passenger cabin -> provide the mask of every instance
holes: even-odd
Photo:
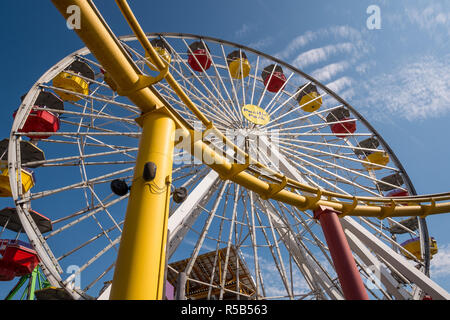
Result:
[[[316,111],[320,108],[322,104],[322,100],[316,86],[310,82],[307,86],[303,85],[299,87],[298,91],[300,91],[297,97],[297,101],[302,110],[310,113]]]
[[[1,172],[0,177],[0,197],[12,197],[12,191],[10,186],[9,175],[9,171],[7,167],[0,167]],[[29,191],[35,184],[35,180],[33,172],[29,169],[21,169],[21,178],[22,192],[25,193]],[[17,174],[17,180],[19,175]]]
[[[235,50],[227,55],[227,63],[230,74],[231,77],[235,79],[241,79],[245,78],[249,75],[251,68],[251,66],[249,62],[245,53],[241,50]]]
[[[421,251],[420,240],[419,236],[414,238],[410,239],[402,243],[401,242],[401,246],[419,260],[423,260],[422,258]],[[438,252],[437,243],[436,241],[432,236],[429,243],[430,247],[430,259]],[[408,254],[402,250],[402,254],[408,259],[412,260],[412,257]]]
[[[380,166],[386,166],[390,160],[389,155],[385,151],[381,150],[376,150],[380,144],[376,138],[372,137],[358,143],[357,147],[367,149],[373,149],[371,150],[366,150],[356,149],[354,150],[355,154],[359,156],[364,161],[363,166],[368,170],[377,170],[384,169]]]
[[[22,140],[20,143],[20,160],[22,164],[21,174],[22,192],[25,193],[29,191],[35,184],[35,179],[33,171],[29,168],[35,168],[41,165],[41,161],[45,160],[44,152],[30,142]],[[11,197],[12,195],[9,178],[8,157],[8,153],[9,139],[3,139],[0,143],[0,197]],[[19,179],[18,171],[17,173],[17,179]]]
[[[350,111],[344,107],[340,107],[332,111],[327,115],[326,120],[330,127],[332,132],[339,138],[345,138],[352,134],[356,131],[356,120],[350,117]]]
[[[20,143],[20,160],[23,167],[36,168],[40,166],[45,159],[45,155],[43,151],[34,144],[29,141],[21,140]],[[9,139],[4,139],[0,141],[0,166],[7,167],[8,161],[8,155]]]
[[[380,180],[382,181],[377,183],[379,190],[385,192],[385,197],[405,197],[409,196],[409,192],[404,188],[401,187],[404,183],[403,179],[399,172],[385,177]]]
[[[64,102],[54,94],[46,91],[41,91],[34,103],[34,107],[30,112],[22,128],[17,131],[27,133],[35,132],[50,133],[47,135],[26,135],[28,138],[36,140],[41,139],[46,139],[50,137],[52,132],[53,133],[58,131],[60,127],[59,112],[64,110]],[[13,114],[13,118],[15,118],[17,113],[17,109]],[[22,98],[23,101],[24,96]],[[35,109],[39,108],[39,110]]]
[[[82,61],[77,60],[70,65],[62,72],[57,75],[53,80],[53,86],[67,91],[55,89],[55,93],[60,96],[62,100],[75,102],[80,100],[82,98],[76,93],[84,95],[89,95],[89,86],[90,80],[95,80],[95,74],[92,68],[86,63]]]
[[[394,223],[389,228],[389,232],[393,234],[404,234],[408,232],[417,230],[418,228],[418,218],[416,217],[412,217],[399,221],[398,224]]]
[[[36,252],[30,244],[19,240],[2,239],[0,242],[0,255],[2,255],[0,262],[0,281],[9,281],[18,276],[22,276],[30,274],[38,264],[39,260]]]
[[[381,181],[377,183],[377,187],[382,191],[384,192],[392,190],[397,188],[403,185],[404,181],[400,173],[395,173],[380,179]]]
[[[284,86],[286,82],[286,76],[284,75],[282,67],[278,65],[272,64],[263,69],[261,76],[263,80],[265,86],[269,92],[271,92],[275,93],[281,90]]]
[[[197,41],[190,44],[187,52],[188,56],[188,63],[192,69],[198,72],[202,72],[207,70],[211,67],[212,62],[211,58],[209,54],[210,51],[207,45],[200,41]]]
[[[0,227],[10,230],[14,232],[20,232],[22,229],[22,225],[18,216],[16,208],[6,207],[0,211]],[[29,209],[31,210],[27,211],[35,223],[41,233],[42,234],[46,233],[52,230],[52,223],[50,219],[46,217],[34,210]]]
[[[171,62],[172,56],[171,58],[172,51],[168,44],[164,41],[161,39],[156,38],[150,41],[153,47],[165,64],[170,64]],[[151,70],[155,71],[159,71],[156,67],[156,63],[153,62],[150,56],[146,53],[146,57],[152,64],[152,66],[149,66]]]

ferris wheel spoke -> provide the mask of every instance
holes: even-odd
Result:
[[[255,91],[257,80],[257,73],[259,65],[260,59],[260,58],[258,55],[257,57],[255,71],[253,78],[253,82],[252,89],[251,93],[250,104],[253,105],[254,95],[255,97]]]
[[[191,86],[200,96],[202,98],[209,102],[208,104],[211,110],[215,111],[214,116],[217,117],[225,117],[227,120],[229,116],[220,109],[218,105],[223,107],[222,102],[214,96],[207,86],[197,75],[193,74],[194,78],[198,81],[209,95],[209,97],[204,94],[200,89],[193,85],[193,83],[186,78],[182,73],[175,68],[172,69],[183,79],[186,84]],[[197,96],[188,89],[187,85],[181,87],[186,91],[190,92],[193,97]],[[210,97],[214,98],[216,101],[212,101]],[[228,119],[228,124],[231,125],[232,121],[231,123]]]
[[[188,264],[186,265],[185,272],[188,277],[191,273],[200,250],[204,242],[207,233],[211,225],[212,220],[214,217],[220,203],[222,199],[224,192],[228,185],[228,181],[225,181],[222,186],[218,195],[216,198],[214,205],[206,220],[202,230],[199,238],[195,245],[193,253],[190,258]]]
[[[213,92],[211,92],[206,84],[194,73],[192,73],[195,78],[201,83],[204,88],[217,102],[222,108],[230,114],[226,114],[226,117],[231,116],[234,121],[238,121],[235,115],[229,107],[222,95],[221,91],[218,88],[213,82],[210,75],[204,69],[202,65],[198,60],[196,55],[192,51],[187,42],[183,39],[184,44],[189,52],[195,60],[197,64],[201,67],[202,71],[202,75],[207,78],[210,84],[214,91],[218,96],[216,97]],[[183,63],[185,67],[189,70],[190,68],[186,63],[184,59],[183,59],[176,53],[177,55]],[[214,67],[216,70],[216,74],[218,74],[217,69],[215,65],[213,57],[207,52],[208,55],[214,65]],[[218,108],[217,111],[221,111]],[[205,45],[203,41],[201,42]],[[214,106],[215,104],[210,105]],[[232,124],[233,120],[232,122],[229,124]]]
[[[107,274],[110,272],[115,265],[115,262],[113,262],[102,272],[90,283],[83,289],[84,292],[88,291],[91,288]]]
[[[317,295],[323,299],[324,297],[322,289],[331,297],[335,299],[342,299],[341,293],[337,291],[329,276],[313,257],[306,249],[303,243],[295,235],[295,233],[292,229],[276,212],[279,212],[271,201],[259,203],[265,208],[265,211],[273,217],[273,221],[281,240],[284,244],[287,250],[291,253],[298,268],[308,285]],[[267,203],[270,207],[266,206]]]
[[[230,72],[229,68],[226,68],[227,72],[226,73],[228,76],[228,81],[229,81],[231,85],[231,89],[233,98],[232,99],[230,95],[231,100],[235,99],[233,104],[236,108],[236,112],[239,116],[242,124],[243,120],[244,122],[242,114],[239,110],[241,106],[239,101],[237,92],[235,87],[234,82],[231,76],[231,72]],[[225,54],[225,50],[222,44],[219,46],[221,47],[222,55],[225,67],[227,64],[227,58]]]
[[[96,202],[100,204],[104,209],[104,210],[115,226],[120,233],[122,232],[122,230],[119,225],[113,217],[109,211],[107,207],[106,209],[104,205],[102,202],[102,201],[92,187],[92,186],[88,185],[90,186],[88,187],[91,191],[96,200]],[[95,217],[95,215],[92,216]],[[106,232],[105,235],[107,235]]]
[[[234,197],[231,222],[229,229],[228,238],[225,257],[224,262],[223,272],[222,275],[222,279],[218,279],[220,280],[220,286],[219,299],[222,299],[224,293],[225,283],[227,276],[229,259],[230,255],[230,251],[232,244],[233,235],[235,226],[235,220],[236,220],[239,191],[240,186],[236,184],[234,184]]]
[[[114,226],[106,230],[101,230],[103,231],[99,233],[94,236],[88,240],[84,242],[67,252],[62,254],[62,255],[57,258],[57,261],[60,261],[69,256],[84,248],[107,234],[117,228],[118,227]],[[122,225],[125,221],[121,221],[118,225]]]
[[[323,255],[330,265],[334,264],[333,263],[325,244],[322,240],[320,240],[318,236],[313,232],[311,227],[313,227],[318,224],[312,219],[310,221],[309,219],[310,223],[307,222],[303,216],[301,211],[294,207],[291,212],[285,205],[278,202],[279,205],[285,210],[290,213],[291,217],[296,220],[300,222],[304,231],[299,233],[300,237],[306,231],[312,238],[316,247],[321,251]]]
[[[40,87],[46,89],[61,91],[61,92],[71,94],[80,98],[84,100],[82,101],[88,102],[93,100],[102,102],[115,105],[127,110],[137,115],[141,114],[140,113],[136,107],[129,105],[124,103],[118,102],[112,99],[111,98],[107,99],[103,97],[92,95],[87,95],[70,90],[56,87],[49,85],[40,84]],[[73,101],[64,101],[69,103],[74,106],[80,106],[80,104]]]
[[[364,164],[369,164],[370,162],[354,158],[349,157],[335,153],[323,151],[317,148],[315,149],[299,145],[289,143],[285,142],[280,142],[279,145],[280,149],[290,152],[295,153],[301,156],[306,155],[295,149],[290,148],[293,147],[300,149],[317,153],[315,157],[311,152],[308,156],[312,158],[315,158],[320,161],[324,161],[324,163],[330,164],[329,162],[325,162],[325,160],[320,160],[317,158],[319,155],[332,158],[330,159],[337,159]],[[374,181],[380,181],[375,178],[365,175],[361,173],[351,171],[355,174]],[[391,167],[383,166],[380,165],[380,167],[394,171],[397,169]],[[351,170],[335,164],[334,165],[335,167],[344,170]],[[379,152],[380,150],[374,148],[374,152]],[[289,147],[283,147],[282,145],[285,145]]]
[[[119,236],[111,243],[106,246],[101,250],[98,252],[90,259],[75,272],[65,280],[65,284],[72,282],[75,277],[77,276],[87,268],[109,250],[114,246],[118,244],[120,240],[120,236]]]
[[[331,168],[337,168],[345,172],[349,172],[356,175],[366,178],[373,181],[372,177],[367,176],[356,171],[339,165],[334,164],[328,161],[306,154],[299,152],[295,150],[289,150],[291,151],[286,153],[290,155],[290,156],[304,163],[317,169],[338,179],[339,181],[347,183],[347,184],[356,186],[360,189],[365,191],[371,194],[378,196],[377,193],[363,186],[349,180],[341,176],[323,168],[309,161],[305,160],[305,157],[331,166]],[[286,148],[280,146],[280,148],[286,150]]]
[[[124,169],[120,170],[110,173],[99,176],[95,178],[90,179],[87,181],[82,181],[77,183],[62,187],[34,193],[31,193],[28,197],[24,197],[23,199],[18,201],[18,203],[22,203],[56,194],[65,191],[77,188],[83,188],[87,187],[87,185],[99,183],[103,183],[102,179],[103,179],[119,175],[126,172],[133,171],[134,167]]]
[[[269,115],[271,117],[279,110],[292,100],[294,100],[296,96],[300,94],[307,86],[311,84],[311,82],[308,82],[300,88],[293,94],[275,109],[270,112]],[[274,120],[270,121],[273,122],[273,121]],[[264,125],[267,126],[267,125],[268,124]]]
[[[214,114],[203,106],[203,102],[200,98],[196,98],[200,100],[200,102],[201,103],[197,104],[197,107],[212,119],[220,123],[226,127],[230,125],[230,121],[227,116],[223,114],[219,115]],[[164,86],[165,90],[168,92],[175,94],[175,93],[172,89],[167,87],[168,86]],[[186,92],[191,94],[194,98],[195,94],[191,92],[188,88],[184,87],[182,87]],[[186,114],[192,114],[188,111],[181,111],[182,113]],[[206,97],[205,97],[202,97],[208,100],[210,99]],[[210,101],[209,105],[213,105]],[[174,101],[173,99],[170,100]],[[224,122],[227,121],[229,122]]]
[[[287,296],[291,299],[293,299],[293,293],[289,285],[286,271],[280,249],[278,245],[278,240],[276,237],[275,232],[272,221],[270,215],[265,214],[268,220],[271,232],[273,244],[270,240],[264,228],[261,229],[271,254],[276,267],[279,273],[286,290]],[[262,220],[257,210],[254,210],[259,223],[259,225],[263,225]],[[275,252],[273,248],[273,247],[275,247]]]
[[[282,99],[281,97],[283,94],[288,96],[288,100],[290,95],[285,92],[285,88],[289,85],[290,85],[289,81],[292,79],[295,74],[293,71],[286,80],[283,87],[275,94],[269,102],[264,109],[269,115],[271,114],[273,109],[276,105],[274,102],[276,101],[282,103],[284,103],[279,101]],[[291,102],[287,100],[286,104]]]
[[[261,287],[264,296],[266,297],[264,284],[262,274],[260,270],[258,255],[258,250],[256,232],[255,214],[254,211],[253,195],[251,191],[247,191],[247,198],[243,198],[244,207],[244,211],[246,216],[248,232],[250,236],[252,246],[254,262],[256,285],[256,291],[255,293],[258,297],[260,294],[259,288]],[[250,207],[250,212],[251,216],[249,218],[249,213],[247,209],[248,204]]]
[[[209,300],[211,299],[212,287],[213,284],[217,285],[220,283],[221,279],[220,280],[218,276],[215,280],[216,274],[216,268],[218,268],[217,272],[220,276],[221,270],[220,261],[219,262],[219,266],[217,266],[218,262],[218,260],[221,260],[221,257],[219,252],[220,250],[222,236],[226,213],[228,204],[228,196],[229,198],[228,192],[226,192],[225,199],[223,207],[221,220],[219,225],[219,229],[217,237],[216,245],[213,264],[212,267],[212,272],[211,272],[209,284],[210,284],[208,291],[207,299]],[[231,188],[231,185],[228,187]]]
[[[120,197],[103,204],[104,205],[97,205],[93,207],[90,206],[68,215],[62,218],[58,219],[55,223],[60,223],[66,220],[74,218],[79,217],[53,231],[43,238],[47,240],[52,237],[81,222],[95,214],[100,212],[118,203],[123,200],[128,198],[128,194],[124,196]]]
[[[222,77],[218,70],[219,66],[216,64],[215,59],[214,60],[210,54],[209,55],[211,58],[212,63],[212,67],[214,68],[215,75],[216,77],[219,81],[227,97],[229,102],[231,103],[231,107],[227,107],[227,109],[230,113],[230,114],[236,122],[236,123],[240,123],[242,121],[242,117],[237,104],[236,106],[237,101],[234,101],[229,92],[227,86],[226,86]],[[223,101],[227,102],[228,101],[224,99],[222,95],[221,96],[223,100]],[[225,69],[229,70],[225,67],[220,67],[221,69]],[[205,46],[205,44],[202,39],[202,42]],[[229,103],[225,103],[226,106]],[[220,92],[220,90],[217,91]]]
[[[72,156],[55,158],[37,161],[24,162],[22,165],[26,167],[38,166],[45,165],[57,162],[62,162],[74,160],[86,159],[96,157],[109,156],[111,155],[122,154],[133,151],[137,151],[138,149],[139,148],[131,147],[126,147],[126,148],[118,150],[104,152],[89,154],[87,154]]]

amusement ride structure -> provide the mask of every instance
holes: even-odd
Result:
[[[82,27],[74,30],[87,46],[61,60],[48,70],[22,98],[22,102],[16,111],[10,137],[0,142],[0,196],[14,199],[15,207],[0,210],[0,281],[20,281],[7,298],[11,298],[23,287],[22,297],[44,299],[373,299],[399,300],[420,299],[449,299],[450,295],[429,278],[430,261],[437,250],[436,240],[429,235],[425,218],[429,215],[450,212],[450,193],[418,196],[404,168],[387,143],[357,110],[324,85],[285,62],[247,47],[211,37],[174,33],[144,33],[125,0],[115,0],[134,33],[130,36],[115,37],[91,0],[52,0],[65,19],[69,18],[68,7],[75,5],[80,9]]]

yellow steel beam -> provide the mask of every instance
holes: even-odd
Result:
[[[143,130],[135,169],[133,182],[130,193],[125,221],[120,244],[111,291],[110,298],[119,300],[130,299],[136,300],[141,299],[158,300],[163,299],[166,245],[173,154],[175,130],[175,122],[166,112],[154,111],[142,115]],[[144,165],[150,161],[156,164],[156,177],[151,181],[145,181],[142,176]]]
[[[127,93],[128,97],[142,110],[143,114],[137,121],[142,127],[142,133],[127,210],[110,296],[111,299],[163,299],[167,227],[175,130],[176,126],[180,127],[179,119],[172,114],[150,88],[143,86],[149,79],[144,77],[129,59],[126,53],[99,14],[91,1],[75,0],[68,1],[62,0],[53,0],[54,4],[67,19],[67,8],[71,5],[76,5],[80,8],[81,18],[81,29],[75,29],[77,33],[108,72],[112,74],[114,80],[121,90]],[[157,169],[155,178],[151,181],[144,181],[142,176],[144,164],[151,161],[156,164]]]

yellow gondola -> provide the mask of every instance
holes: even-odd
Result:
[[[370,154],[362,160],[370,163],[363,163],[363,166],[368,170],[379,170],[383,168],[378,165],[386,166],[389,163],[390,159],[388,154],[383,151],[379,151],[381,152],[375,152]]]
[[[321,107],[322,103],[322,98],[321,98],[316,86],[310,83],[304,88],[304,86],[299,87],[298,91],[302,88],[303,88],[300,92],[297,97],[297,101],[303,111],[308,112],[312,112],[316,111]]]
[[[163,61],[165,63],[171,64],[171,52],[172,52],[169,46],[161,39],[154,39],[150,41],[155,50]],[[153,62],[149,54],[147,52],[146,54],[146,59],[150,61],[152,65],[148,67],[154,71],[159,71],[156,67],[156,63]]]
[[[235,79],[238,79],[245,78],[249,75],[251,68],[251,66],[248,60],[246,55],[244,51],[238,50],[236,50],[232,52],[227,56],[227,62],[231,77]]]
[[[411,239],[406,241],[401,244],[402,247],[415,256],[418,260],[422,260],[421,252],[420,239],[418,238],[413,238]],[[437,243],[435,239],[431,237],[430,240],[430,258],[438,252]],[[402,254],[408,259],[412,259],[412,257],[408,254],[402,250]]]
[[[386,151],[380,150],[367,150],[355,149],[355,154],[364,158],[361,159],[364,161],[363,166],[368,170],[379,170],[383,168],[379,166],[386,166],[390,160],[389,156]],[[367,149],[377,149],[380,144],[376,138],[372,137],[358,143],[357,147]]]
[[[89,80],[87,79],[94,80],[95,78],[95,74],[91,67],[87,63],[80,61],[74,61],[66,70],[58,74],[53,80],[53,86],[62,89],[85,95],[89,95]],[[55,88],[55,93],[59,95],[64,101],[71,101],[75,102],[80,100],[82,98],[77,95],[73,93],[66,92],[56,89]]]
[[[2,169],[1,167],[0,182],[0,197],[12,197],[12,193],[9,180],[9,171],[7,167],[3,167]],[[25,193],[29,191],[34,185],[35,184],[33,174],[27,170],[23,169],[21,169],[21,176],[22,192]],[[18,176],[18,171],[17,174],[17,179],[19,179]]]

